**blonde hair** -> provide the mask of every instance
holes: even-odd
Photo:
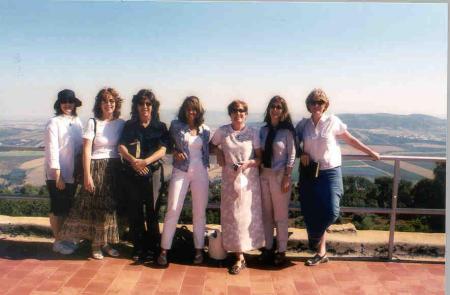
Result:
[[[329,105],[329,100],[325,92],[320,88],[315,88],[310,92],[305,101],[306,107],[309,112],[309,104],[314,101],[317,100],[321,100],[325,102],[325,105],[324,112],[328,109]]]

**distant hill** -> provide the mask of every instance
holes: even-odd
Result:
[[[360,129],[378,129],[382,128],[391,129],[405,129],[429,131],[443,131],[445,132],[447,120],[427,115],[420,114],[402,115],[397,115],[384,113],[368,114],[351,114],[346,113],[337,115],[349,126]]]

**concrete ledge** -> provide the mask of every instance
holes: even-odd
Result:
[[[327,233],[327,247],[329,252],[335,256],[377,257],[382,258],[387,257],[389,235],[389,231],[363,230],[342,230],[342,225],[336,225],[334,229]],[[395,236],[394,257],[401,259],[407,259],[421,257],[437,259],[444,259],[445,249],[445,233],[424,233],[396,232]],[[42,217],[15,217],[0,215],[0,234],[7,236],[31,236],[51,238],[52,234],[48,218]],[[289,228],[290,235],[288,246],[289,255],[296,255],[307,251],[307,235],[305,229]],[[220,225],[207,225],[208,229],[220,228]],[[192,231],[192,225],[188,224],[187,227]],[[164,224],[160,224],[161,229]]]

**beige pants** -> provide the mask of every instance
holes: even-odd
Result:
[[[285,252],[287,247],[288,235],[288,208],[290,199],[291,191],[284,193],[281,190],[281,184],[284,173],[284,169],[276,171],[267,168],[263,168],[261,175],[262,207],[263,213],[263,219],[265,235],[266,249],[272,249],[273,245],[273,240],[274,228],[276,228],[277,250],[280,252]]]

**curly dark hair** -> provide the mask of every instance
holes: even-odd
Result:
[[[267,106],[265,113],[264,122],[268,124],[269,125],[271,124],[270,111],[272,104],[277,103],[281,104],[282,108],[282,113],[281,117],[280,122],[285,122],[291,125],[292,125],[292,120],[288,109],[286,100],[282,97],[277,95],[273,97],[272,97]]]
[[[195,119],[194,122],[196,129],[204,123],[204,114],[205,112],[199,98],[195,96],[189,96],[184,99],[184,100],[179,110],[178,115],[178,119],[183,122],[187,124],[187,121],[186,112],[189,107],[195,110],[196,110],[197,114]]]
[[[138,91],[138,93],[134,95],[132,99],[131,116],[131,120],[139,121],[139,116],[138,107],[139,103],[144,101],[148,99],[152,106],[151,116],[151,120],[150,124],[155,125],[153,124],[158,123],[160,122],[159,113],[159,109],[160,103],[156,98],[156,97],[152,91],[153,90],[147,89],[142,89]]]
[[[103,116],[101,106],[102,101],[108,99],[108,97],[112,97],[115,101],[115,108],[113,114],[113,119],[117,119],[120,117],[121,111],[122,99],[119,95],[119,93],[113,88],[111,88],[107,87],[109,88],[104,88],[99,91],[95,98],[95,103],[93,109],[94,114],[95,118],[99,119],[101,120]]]

